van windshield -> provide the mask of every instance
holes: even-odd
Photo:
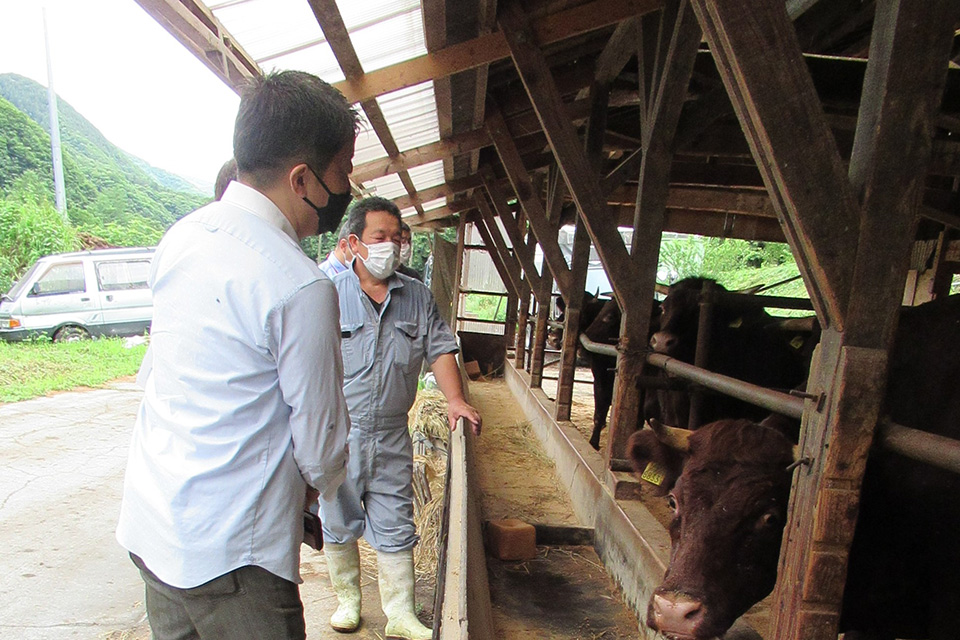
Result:
[[[32,278],[39,268],[40,264],[38,261],[16,282],[7,293],[3,295],[3,298],[11,301],[16,300],[23,290],[28,282],[32,281]]]

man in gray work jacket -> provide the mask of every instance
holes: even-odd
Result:
[[[414,520],[412,478],[412,444],[407,425],[407,413],[415,399],[419,373],[425,358],[448,402],[448,419],[452,431],[460,417],[471,423],[474,434],[480,435],[481,420],[477,411],[465,401],[455,355],[458,349],[451,331],[440,316],[431,292],[421,282],[397,273],[401,240],[400,210],[387,199],[375,197],[354,202],[348,212],[347,224],[350,247],[355,257],[348,269],[333,278],[340,302],[341,347],[344,366],[344,392],[351,421],[347,478],[335,495],[320,501],[327,564],[340,605],[329,622],[336,631],[349,632],[359,627],[361,591],[357,541],[362,535],[378,553],[378,574],[382,606],[388,620],[385,631],[386,637],[419,640],[431,639],[431,630],[420,623],[414,611],[414,570],[412,550],[418,540]]]

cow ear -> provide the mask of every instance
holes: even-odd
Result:
[[[670,492],[674,486],[682,471],[684,459],[684,454],[662,443],[654,432],[648,429],[644,429],[636,432],[631,436],[628,442],[627,450],[636,474],[641,481],[654,488],[654,495],[662,496]]]

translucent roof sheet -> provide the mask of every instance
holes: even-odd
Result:
[[[308,3],[303,0],[221,0],[208,3],[216,17],[240,45],[254,58],[264,71],[292,69],[314,73],[330,83],[342,82],[344,74]],[[358,1],[337,0],[337,4],[357,55],[365,73],[424,55],[426,51],[420,0],[368,0]],[[393,138],[401,152],[440,140],[433,83],[427,82],[376,98]],[[364,122],[356,143],[354,164],[358,165],[387,156],[386,150],[357,105]],[[396,174],[369,181],[361,186],[368,191],[389,199],[404,195],[406,191]],[[410,169],[411,177],[418,191],[443,183],[442,162]]]

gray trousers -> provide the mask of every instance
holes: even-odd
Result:
[[[363,536],[376,551],[397,552],[413,548],[418,540],[414,518],[412,478],[413,462],[413,450],[411,438],[405,425],[383,429],[371,429],[362,424],[353,424],[348,439],[350,453],[347,464],[347,477],[332,500],[319,499],[324,540],[338,544],[353,542]]]
[[[139,557],[131,554],[132,561],[139,569],[145,584],[145,602],[153,640],[305,640],[305,626],[303,608],[297,585],[256,566],[245,566],[223,575],[195,588],[183,589],[173,587],[162,582],[147,568]]]

